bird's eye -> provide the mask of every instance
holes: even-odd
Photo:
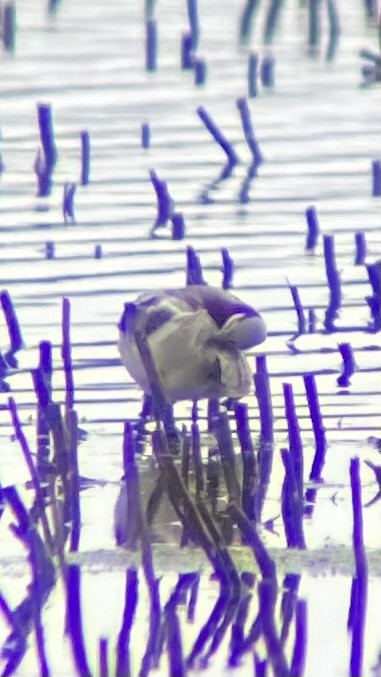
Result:
[[[172,317],[172,313],[167,309],[159,309],[151,312],[148,316],[146,325],[145,329],[146,335],[149,335],[155,331],[168,321]]]
[[[221,382],[222,372],[221,367],[221,363],[218,357],[217,356],[215,360],[209,368],[207,375],[208,380],[210,380],[214,382]]]

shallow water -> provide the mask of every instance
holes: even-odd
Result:
[[[115,346],[117,321],[124,303],[143,290],[185,284],[185,246],[190,243],[200,256],[207,283],[221,285],[221,247],[228,247],[235,264],[234,291],[262,312],[270,332],[265,344],[248,356],[254,369],[254,354],[268,354],[276,433],[275,461],[263,517],[268,520],[278,515],[283,469],[278,450],[288,442],[281,384],[292,382],[304,444],[306,483],[315,448],[301,375],[314,371],[329,444],[322,485],[318,490],[313,517],[304,523],[308,553],[286,552],[281,517],[274,523],[276,535],[264,530],[264,538],[278,565],[278,572],[302,571],[300,595],[308,600],[308,650],[305,675],[347,675],[349,648],[346,625],[353,569],[349,460],[356,455],[379,464],[379,453],[367,439],[380,433],[380,334],[367,333],[369,284],[364,266],[354,266],[354,231],[365,230],[369,263],[380,257],[380,200],[371,196],[371,160],[381,157],[380,88],[360,89],[360,47],[376,48],[376,29],[366,23],[361,2],[339,7],[341,34],[336,58],[327,64],[323,50],[315,60],[306,55],[306,17],[296,2],[286,4],[271,51],[276,59],[275,90],[262,89],[250,103],[253,125],[265,159],[250,187],[250,201],[240,204],[238,198],[251,158],[242,133],[236,98],[247,94],[246,72],[249,48],[265,54],[262,38],[264,11],[259,12],[250,46],[239,46],[237,40],[241,2],[199,1],[201,33],[199,52],[207,60],[208,74],[205,88],[194,87],[192,74],[179,69],[179,41],[187,22],[185,3],[162,0],[156,7],[159,35],[158,71],[145,73],[143,3],[62,0],[57,17],[47,17],[44,4],[19,0],[17,7],[17,45],[15,55],[0,55],[0,149],[5,168],[0,178],[0,288],[7,288],[14,301],[26,348],[18,354],[19,371],[7,377],[29,440],[34,445],[35,400],[30,369],[37,365],[39,340],[51,340],[54,346],[54,399],[64,401],[64,382],[60,355],[62,295],[70,297],[76,409],[89,438],[80,444],[80,471],[86,476],[107,481],[105,486],[88,489],[82,496],[83,523],[80,560],[83,573],[86,634],[94,666],[96,641],[103,633],[113,638],[119,627],[126,554],[114,549],[113,510],[122,471],[121,436],[124,420],[138,415],[141,394],[121,366]],[[321,333],[328,296],[321,237],[314,256],[305,255],[305,208],[316,205],[322,234],[334,234],[337,260],[343,284],[343,306],[336,335]],[[180,567],[203,568],[203,593],[199,598],[196,629],[200,627],[217,590],[198,551],[180,553],[174,544],[180,529],[164,505],[161,516],[161,533],[169,543],[155,546],[155,563],[166,591],[174,583],[173,552]],[[363,675],[371,674],[381,643],[376,622],[380,599],[381,501],[364,510],[365,543],[369,549],[368,621]],[[49,198],[37,198],[33,165],[39,141],[34,107],[38,101],[51,102],[59,157]],[[186,241],[172,241],[166,230],[148,238],[156,213],[155,195],[147,173],[151,167],[168,183],[170,193],[186,222]],[[0,523],[2,592],[13,605],[21,599],[27,580],[22,551],[8,535],[6,513]],[[16,442],[12,441],[6,393],[0,393],[1,482],[21,485],[29,478]],[[240,160],[231,177],[209,192],[211,204],[200,204],[201,191],[217,177],[226,158],[196,115],[198,105],[204,106],[235,148]],[[77,224],[64,224],[61,210],[64,181],[78,181],[80,170],[79,132],[88,129],[91,143],[91,184],[77,187],[75,209]],[[70,675],[69,655],[51,630],[62,616],[62,591],[54,590],[45,613],[53,675]],[[285,343],[298,327],[287,281],[298,286],[303,306],[317,310],[317,333],[296,340],[300,354],[292,354]],[[336,382],[342,366],[337,343],[351,342],[357,367],[348,389],[339,389]],[[378,494],[372,471],[362,463],[363,503]],[[140,124],[150,122],[152,143],[149,151],[140,148]],[[32,647],[16,674],[34,675],[35,657]],[[253,395],[248,400],[254,436],[260,430],[256,403]],[[210,670],[224,673],[227,651],[221,650]],[[147,493],[153,476],[146,461],[142,462],[142,475]],[[190,405],[176,406],[178,422],[189,421]],[[55,260],[45,260],[45,242],[55,243]],[[250,567],[251,556],[239,549],[240,568]],[[5,349],[9,336],[0,321],[0,346]],[[103,258],[94,260],[95,245],[102,244]],[[247,662],[231,674],[248,674]],[[110,613],[103,600],[113,597]],[[159,674],[168,674],[164,662]],[[142,596],[142,619],[146,603]]]

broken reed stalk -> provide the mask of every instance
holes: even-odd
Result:
[[[45,542],[50,552],[53,552],[53,541],[45,509],[45,504],[43,492],[39,480],[30,448],[24,435],[14,399],[11,396],[8,401],[8,407],[12,420],[12,422],[16,437],[19,443],[30,474],[34,489],[36,504],[38,505],[39,517],[40,518]]]
[[[65,378],[65,411],[67,415],[74,407],[74,386],[71,351],[70,330],[70,300],[65,297],[62,300],[62,339],[61,354],[63,363]]]

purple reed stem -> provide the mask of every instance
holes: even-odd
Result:
[[[209,449],[208,452],[207,475],[207,494],[209,499],[212,516],[216,519],[218,518],[217,512],[221,470],[221,466],[215,449]]]
[[[219,405],[219,399],[208,399],[207,410],[207,426],[208,432],[213,432],[215,425],[215,421],[218,416],[220,410]]]
[[[253,655],[254,665],[254,677],[266,677],[267,673],[267,667],[268,663],[267,659],[262,659],[258,656],[257,652],[254,651]]]
[[[285,468],[285,478],[283,484],[281,506],[285,529],[287,543],[288,547],[294,548],[305,549],[306,547],[303,530],[303,500],[300,495],[297,483],[294,461],[290,452],[285,449],[281,449],[282,460]]]
[[[152,184],[156,194],[157,204],[157,215],[153,227],[153,231],[159,227],[165,226],[172,213],[173,203],[169,193],[167,183],[159,178],[154,170],[150,170],[149,173]]]
[[[304,310],[300,298],[299,291],[296,285],[292,285],[288,284],[291,294],[297,316],[298,324],[298,328],[295,336],[293,337],[295,338],[305,333],[306,333],[306,325],[305,321]]]
[[[102,245],[100,244],[96,244],[94,248],[94,259],[95,259],[99,260],[103,258],[103,252]]]
[[[172,228],[172,240],[183,240],[185,236],[185,223],[183,214],[179,212],[173,212],[171,216]]]
[[[80,592],[80,569],[78,565],[74,564],[67,564],[66,585],[66,597],[67,611],[68,631],[72,648],[73,657],[79,677],[91,677],[92,675],[88,662],[83,634]]]
[[[75,223],[76,221],[74,207],[74,199],[76,188],[76,183],[70,182],[65,182],[64,187],[63,199],[62,206],[62,211],[65,223]]]
[[[206,622],[202,627],[195,641],[186,661],[186,665],[190,668],[194,667],[197,658],[202,667],[207,667],[207,660],[210,655],[211,650],[211,646],[219,630],[224,625],[224,620],[228,612],[230,603],[230,594],[228,585],[221,585],[219,595],[215,604]]]
[[[309,206],[305,211],[305,215],[306,219],[307,227],[306,241],[305,248],[307,252],[313,252],[317,246],[319,235],[320,230],[318,218],[317,213],[315,206]]]
[[[244,628],[247,618],[249,607],[252,599],[252,595],[246,591],[239,604],[236,615],[231,627],[230,652],[228,663],[229,667],[236,667],[239,663],[241,655],[241,651],[240,650],[244,642]]]
[[[71,314],[70,301],[66,296],[62,300],[62,335],[61,354],[65,376],[65,408],[67,413],[73,409],[74,405],[74,386],[72,362],[71,351],[70,326],[70,316]]]
[[[282,585],[283,591],[281,603],[281,631],[280,636],[283,643],[287,640],[289,634],[290,626],[294,616],[298,590],[301,578],[300,574],[286,574]]]
[[[2,11],[2,40],[5,51],[12,52],[15,50],[16,36],[16,7],[15,2],[9,1],[4,4]]]
[[[234,411],[237,429],[237,434],[241,449],[243,464],[242,493],[242,509],[249,520],[257,520],[257,495],[258,473],[258,464],[257,459],[254,453],[254,448],[250,432],[250,427],[248,413],[248,405],[243,403],[236,403]]]
[[[315,441],[315,453],[309,477],[310,481],[319,481],[321,478],[321,472],[324,464],[327,445],[324,426],[319,404],[317,388],[314,374],[310,373],[303,376],[308,406],[314,435]]]
[[[240,28],[239,32],[240,38],[240,42],[246,44],[250,37],[252,30],[252,25],[255,12],[257,9],[259,4],[259,0],[246,0],[246,3],[240,19]]]
[[[146,122],[141,124],[141,146],[143,149],[147,149],[150,147],[150,143],[151,135],[149,123]]]
[[[246,98],[242,97],[236,100],[236,104],[240,114],[242,127],[245,139],[253,158],[253,161],[256,167],[263,163],[264,159],[258,143],[255,136],[251,119],[249,107]]]
[[[151,18],[146,21],[146,27],[145,66],[147,71],[151,72],[156,70],[157,66],[157,22]]]
[[[325,267],[328,285],[330,294],[329,301],[324,322],[324,325],[327,331],[331,332],[336,330],[334,323],[334,321],[337,317],[337,313],[341,306],[342,301],[340,277],[336,265],[334,245],[334,237],[331,235],[323,235],[323,240]]]
[[[316,313],[314,308],[308,308],[308,333],[315,333],[316,329],[317,318]]]
[[[126,574],[125,601],[121,628],[118,635],[116,650],[116,664],[115,677],[129,677],[131,673],[130,666],[130,653],[129,648],[130,638],[134,617],[136,611],[138,596],[138,583],[137,570],[133,568],[128,568]]]
[[[316,52],[319,45],[320,39],[321,28],[320,24],[321,20],[320,14],[321,4],[320,0],[309,0],[308,7],[308,44],[310,49],[310,53]]]
[[[200,260],[192,246],[187,246],[186,251],[187,262],[186,269],[186,285],[193,285],[206,284],[203,278],[202,270]]]
[[[369,282],[372,288],[374,296],[379,299],[381,291],[381,261],[379,260],[371,264],[367,264],[366,266],[368,277]]]
[[[350,475],[352,498],[353,522],[353,534],[352,538],[354,553],[356,576],[357,581],[354,587],[354,606],[352,616],[352,639],[349,676],[354,677],[362,674],[364,641],[364,636],[366,616],[368,578],[367,561],[363,537],[363,524],[359,457],[350,459]]]
[[[181,45],[181,68],[184,70],[190,70],[193,66],[193,38],[191,32],[186,32],[182,34]]]
[[[45,541],[49,549],[52,550],[52,540],[45,510],[45,505],[43,492],[39,480],[30,448],[24,435],[18,415],[16,405],[14,400],[11,396],[8,401],[8,408],[11,416],[12,422],[16,437],[19,443],[27,466],[30,474],[35,494],[35,500],[40,512],[40,517]]]
[[[67,424],[69,431],[69,436],[70,440],[69,447],[69,473],[70,495],[71,532],[70,537],[70,552],[74,552],[78,551],[81,527],[80,492],[80,479],[78,461],[78,417],[76,411],[72,410],[67,413]]]
[[[169,674],[178,677],[185,677],[187,671],[186,670],[183,652],[181,634],[180,625],[176,609],[176,603],[171,599],[165,608],[166,631],[167,639],[167,647],[169,662]]]
[[[275,84],[275,61],[274,57],[270,56],[266,56],[262,61],[260,71],[260,76],[263,87],[273,88]]]
[[[196,86],[202,86],[205,84],[207,73],[207,68],[205,60],[196,57],[194,60],[194,81]]]
[[[370,61],[377,65],[381,65],[381,56],[372,51],[368,49],[361,49],[358,55],[362,58]],[[373,0],[370,1],[373,2]]]
[[[371,165],[372,169],[372,197],[381,197],[381,160],[373,160]]]
[[[39,343],[39,369],[33,370],[32,375],[37,401],[36,443],[37,449],[37,471],[40,481],[46,481],[50,452],[50,430],[47,412],[47,407],[51,402],[52,388],[51,381],[53,369],[52,362],[52,344],[46,340]]]
[[[228,489],[229,501],[235,501],[238,506],[241,502],[241,488],[237,477],[235,456],[229,424],[228,418],[226,413],[220,413],[216,421],[215,433],[220,454],[221,461],[224,472],[225,481]]]
[[[24,347],[21,331],[14,306],[10,296],[7,290],[0,291],[0,301],[4,315],[7,327],[10,343],[10,347],[8,352],[5,357],[9,356],[11,359],[13,355]]]
[[[255,392],[258,404],[260,416],[261,436],[264,442],[273,442],[273,413],[271,395],[269,373],[268,375],[266,356],[256,356],[256,372],[254,375],[254,380]]]
[[[80,184],[84,186],[89,184],[90,178],[90,138],[88,130],[83,130],[80,132],[81,150],[81,171]]]
[[[195,618],[195,613],[198,596],[199,587],[200,581],[200,573],[198,572],[195,577],[194,582],[191,587],[187,611],[187,620],[190,622],[194,622]]]
[[[229,141],[225,138],[221,131],[213,121],[203,106],[198,107],[196,112],[207,129],[214,139],[220,146],[225,153],[228,159],[228,164],[230,167],[235,166],[238,162],[238,158],[232,146]]]
[[[263,40],[266,45],[272,43],[275,30],[276,30],[279,19],[280,11],[284,0],[271,0],[268,10],[265,23]]]
[[[283,383],[283,390],[285,406],[285,411],[288,430],[289,446],[295,472],[296,483],[300,500],[303,496],[304,468],[303,467],[303,449],[299,424],[296,411],[292,386],[291,384]]]
[[[198,15],[197,0],[187,0],[187,9],[190,31],[192,38],[192,46],[195,50],[198,44],[200,32]]]
[[[295,639],[290,670],[290,675],[296,675],[299,677],[303,677],[304,673],[307,647],[307,604],[306,600],[297,600],[296,604],[295,623]]]
[[[197,423],[192,423],[191,428],[192,452],[193,461],[195,474],[196,488],[196,496],[204,495],[205,490],[205,483],[203,473],[203,467],[201,455],[201,450],[200,435],[199,428]]]
[[[276,598],[276,579],[259,582],[258,588],[259,602],[259,610],[263,633],[268,655],[268,659],[272,666],[274,675],[285,677],[293,677],[290,672],[284,653],[282,643],[278,635],[275,623],[274,614]]]
[[[36,175],[37,181],[37,197],[46,197],[50,195],[52,188],[53,176],[54,164],[48,164],[41,148],[38,148],[35,159],[34,166],[34,170]]]
[[[262,542],[255,528],[250,522],[236,503],[230,503],[227,508],[233,520],[238,526],[245,539],[245,543],[251,548],[261,573],[263,579],[268,579],[275,580],[276,576],[276,569],[275,564]]]
[[[377,3],[373,0],[364,0],[364,8],[365,8],[368,19],[375,19],[377,16]]]
[[[326,54],[326,60],[331,61],[335,56],[338,44],[338,40],[340,32],[340,25],[338,12],[337,5],[335,0],[327,0],[328,26],[328,32],[329,36]]]
[[[54,241],[46,241],[45,246],[45,256],[46,260],[53,260],[55,257],[55,245]]]
[[[232,259],[227,248],[221,248],[222,262],[222,270],[223,274],[222,289],[231,289],[233,285],[232,285],[234,270],[234,264]]]
[[[158,660],[158,647],[160,639],[160,634],[158,630],[160,627],[161,611],[159,591],[159,580],[152,580],[149,586],[150,598],[150,615],[149,632],[147,640],[145,652],[142,661],[139,673],[139,677],[147,677],[151,669]]]
[[[16,488],[12,486],[4,489],[4,496],[19,524],[11,524],[10,528],[12,532],[23,544],[28,550],[28,559],[32,572],[32,581],[28,588],[28,595],[13,612],[13,631],[4,644],[12,648],[13,655],[1,675],[8,675],[13,674],[24,654],[26,646],[22,639],[27,637],[33,624],[35,630],[37,650],[40,672],[43,677],[49,677],[50,673],[45,653],[44,638],[41,620],[41,607],[48,597],[55,583],[55,568],[45,545],[35,527],[32,523],[29,514],[19,496]]]
[[[109,677],[108,653],[108,639],[104,637],[100,637],[98,646],[99,660],[99,677]]]
[[[337,385],[340,387],[349,387],[351,382],[350,381],[351,376],[354,374],[356,368],[354,356],[352,348],[349,343],[340,343],[338,347],[343,360],[343,369],[341,374],[337,379]]]
[[[43,161],[47,171],[51,171],[56,163],[57,159],[57,151],[54,139],[51,104],[37,103],[37,114],[41,145],[43,152]]]
[[[248,76],[247,74],[248,82],[248,97],[253,98],[257,96],[257,79],[258,57],[258,53],[250,53],[248,61]]]
[[[355,234],[355,248],[354,265],[363,265],[365,261],[366,257],[366,244],[365,233],[362,231],[356,231]]]
[[[138,471],[135,462],[135,434],[130,423],[127,420],[124,425],[123,444],[123,464],[124,474],[123,478],[125,483],[121,490],[114,512],[115,518],[115,531],[116,541],[119,545],[124,544],[129,548],[136,549],[138,540],[142,530],[140,511],[141,511],[140,500]]]
[[[353,522],[353,545],[357,577],[366,576],[367,574],[367,563],[363,537],[363,523],[362,508],[361,493],[360,470],[360,463],[358,457],[350,459],[350,475],[352,498]]]

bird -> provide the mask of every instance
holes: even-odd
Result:
[[[185,400],[211,399],[225,397],[238,399],[248,394],[252,386],[252,374],[243,351],[263,343],[267,335],[266,325],[259,312],[239,299],[229,291],[207,285],[197,284],[180,288],[156,290],[139,295],[133,303],[126,303],[118,324],[119,334],[118,347],[122,363],[134,381],[149,395],[151,391],[150,383],[135,338],[134,329],[138,318],[139,326],[146,338],[164,395],[169,403]]]

